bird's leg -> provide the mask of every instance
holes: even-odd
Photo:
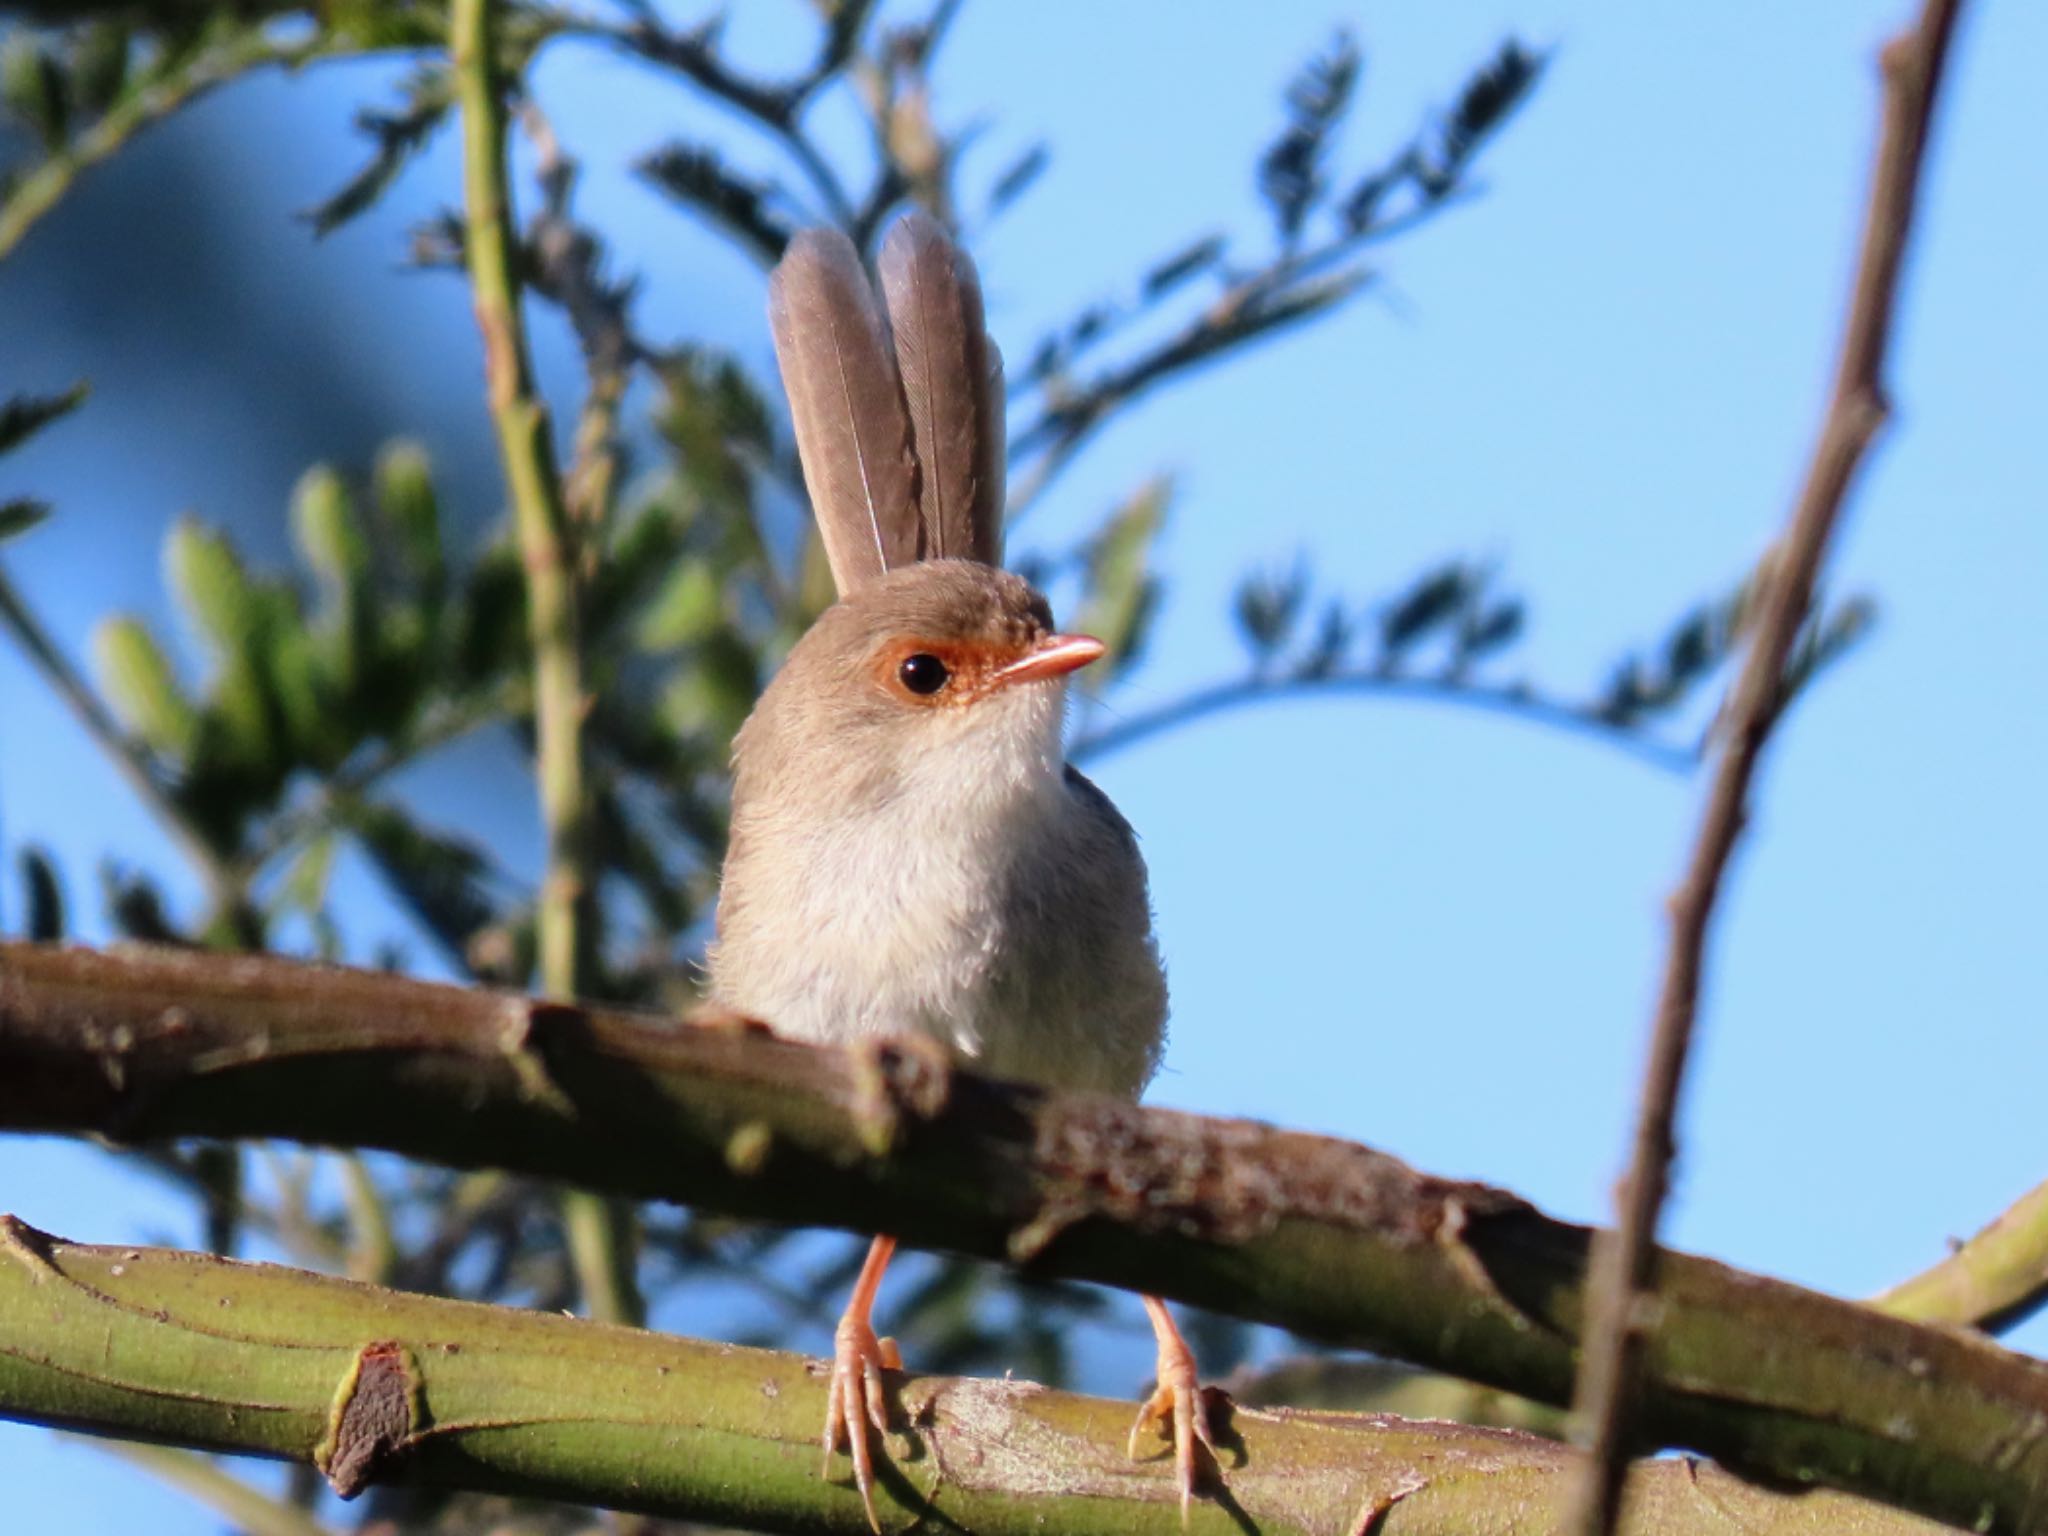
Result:
[[[882,1371],[902,1369],[895,1339],[877,1338],[870,1319],[880,1282],[896,1247],[893,1237],[875,1237],[835,1334],[835,1352],[829,1388],[827,1420],[823,1440],[827,1474],[833,1454],[845,1443],[853,1461],[854,1477],[871,1528],[880,1536],[881,1528],[873,1500],[873,1446],[869,1438],[869,1424],[879,1436],[888,1432],[888,1410]]]
[[[1137,1459],[1145,1430],[1156,1421],[1173,1440],[1183,1526],[1186,1522],[1198,1474],[1197,1442],[1206,1449],[1213,1474],[1221,1478],[1194,1357],[1162,1299],[1145,1295],[1143,1302],[1157,1339],[1156,1389],[1141,1407],[1129,1437],[1128,1454]]]

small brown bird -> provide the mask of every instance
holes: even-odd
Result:
[[[992,1076],[1136,1097],[1157,1067],[1164,1036],[1166,992],[1136,837],[1107,797],[1063,760],[1065,678],[1104,653],[1100,641],[1057,631],[1044,597],[1001,568],[1004,439],[1002,374],[972,265],[931,217],[913,212],[892,229],[879,259],[886,321],[851,242],[834,230],[798,234],[770,280],[770,313],[805,479],[840,595],[789,655],[736,738],[732,828],[709,967],[714,1000],[797,1038],[828,1042],[919,1036]],[[869,1427],[889,1427],[882,1371],[901,1367],[892,1341],[876,1338],[870,1311],[895,1242],[876,1237],[837,1332],[825,1441],[827,1461],[846,1444],[870,1524],[878,1531]],[[1197,1479],[1197,1443],[1212,1445],[1192,1356],[1163,1303],[1144,1298],[1158,1342],[1158,1386],[1131,1432],[1132,1455],[1152,1422],[1170,1427],[1184,1515]]]

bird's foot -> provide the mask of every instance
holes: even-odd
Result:
[[[1145,1303],[1154,1325],[1158,1346],[1156,1388],[1141,1407],[1128,1440],[1128,1456],[1139,1459],[1144,1435],[1154,1423],[1172,1440],[1183,1527],[1187,1524],[1190,1506],[1200,1475],[1200,1464],[1204,1459],[1219,1487],[1222,1475],[1194,1356],[1160,1300],[1146,1296]]]
[[[878,1437],[888,1433],[890,1417],[883,1371],[901,1371],[902,1361],[894,1338],[878,1338],[867,1319],[849,1312],[838,1325],[828,1396],[827,1420],[823,1440],[827,1476],[833,1455],[843,1447],[850,1452],[855,1480],[871,1529],[880,1536],[881,1528],[874,1501],[874,1445],[869,1436],[870,1425]]]
[[[684,1021],[691,1026],[735,1034],[774,1035],[772,1025],[757,1017],[743,1013],[716,1002],[698,1004],[684,1015]]]

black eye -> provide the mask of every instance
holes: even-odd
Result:
[[[929,653],[917,653],[908,657],[900,664],[898,674],[902,685],[912,693],[920,695],[933,695],[949,681],[949,670],[939,658]]]

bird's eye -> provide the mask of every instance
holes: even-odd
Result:
[[[948,669],[938,657],[928,653],[916,653],[904,659],[898,669],[899,680],[906,689],[914,694],[926,696],[934,694],[946,685],[950,675]]]

